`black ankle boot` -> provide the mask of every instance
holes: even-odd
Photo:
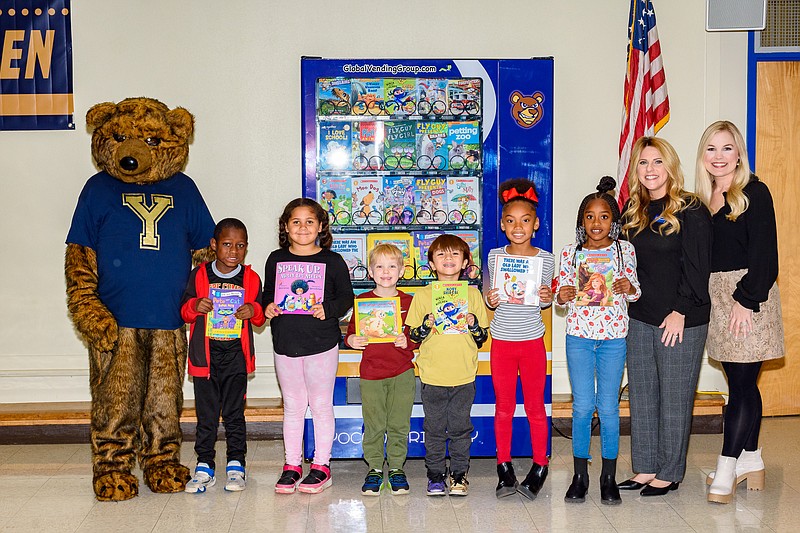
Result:
[[[497,470],[499,481],[496,490],[496,494],[497,498],[505,497],[516,493],[518,484],[514,471],[513,466],[511,462],[504,462],[497,465]]]
[[[583,458],[573,457],[575,474],[565,496],[565,502],[574,503],[584,503],[589,484],[588,469],[588,459]]]
[[[523,482],[519,484],[518,490],[522,495],[531,500],[534,500],[540,491],[547,477],[548,471],[548,466],[541,466],[534,462],[528,474]]]
[[[601,503],[608,505],[617,505],[621,503],[620,493],[615,480],[616,464],[616,459],[609,459],[603,458],[602,470],[600,478],[600,485]]]

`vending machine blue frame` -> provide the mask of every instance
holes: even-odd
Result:
[[[482,124],[483,146],[481,206],[480,223],[482,228],[481,257],[486,279],[486,259],[490,249],[508,244],[499,224],[498,184],[511,178],[524,177],[535,182],[539,198],[538,216],[541,224],[532,241],[535,246],[552,252],[553,108],[554,61],[552,57],[523,59],[327,59],[306,57],[301,60],[302,119],[303,129],[303,195],[317,199],[318,190],[317,83],[320,78],[437,78],[478,77],[482,79]],[[357,386],[360,352],[342,350],[334,392],[334,407],[336,430],[332,453],[333,458],[357,458],[362,456],[361,442],[363,427],[360,403],[354,402],[350,393]],[[494,398],[487,343],[479,354],[479,368],[476,380],[476,396],[472,411],[473,431],[472,456],[495,456],[494,419]],[[513,456],[531,456],[530,432],[523,405],[521,387],[517,385],[517,407],[514,415],[512,451]],[[408,457],[421,457],[425,454],[422,404],[415,404],[412,413]],[[548,359],[545,398],[548,420],[551,415],[551,315],[549,309],[542,313],[547,330],[545,338]],[[306,416],[304,447],[304,458],[312,459],[314,451],[313,424],[310,412]]]

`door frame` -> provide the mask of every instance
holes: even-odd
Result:
[[[756,142],[757,80],[757,67],[759,62],[790,61],[800,61],[800,52],[770,52],[768,53],[755,51],[755,31],[748,31],[748,38],[747,88],[747,128],[746,137],[749,160],[754,173],[756,169]]]

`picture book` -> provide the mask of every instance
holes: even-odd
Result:
[[[414,268],[414,243],[411,234],[406,232],[395,232],[387,233],[379,232],[377,233],[369,233],[367,236],[367,249],[371,250],[379,244],[391,244],[397,247],[402,253],[404,262],[404,270],[399,277],[402,279],[409,279],[413,278]]]
[[[368,276],[368,272],[366,266],[366,234],[347,233],[345,234],[334,233],[330,250],[341,255],[345,262],[349,271],[351,280],[366,280]]]
[[[383,178],[379,176],[377,177],[352,177],[352,223],[357,225],[364,224],[381,224],[383,221]]]
[[[317,116],[344,115],[349,114],[350,110],[351,86],[351,82],[349,78],[319,78],[317,81]]]
[[[384,78],[384,91],[385,105],[387,113],[391,115],[409,115],[414,114],[416,107],[416,80],[413,78]]]
[[[448,128],[448,122],[421,121],[416,123],[416,145],[417,167],[421,170],[446,170],[448,167],[448,152],[447,148]]]
[[[461,78],[459,79],[449,79],[447,87],[448,107],[450,114],[457,115],[465,114],[470,115],[476,115],[480,112],[481,94],[481,78]]]
[[[416,271],[416,277],[420,279],[429,279],[436,278],[429,265],[428,255],[428,251],[433,241],[444,232],[437,231],[431,232],[415,231],[413,234],[415,253]]]
[[[462,230],[460,231],[453,231],[452,234],[459,237],[467,243],[470,249],[472,257],[471,263],[466,272],[467,277],[474,280],[480,276],[481,262],[479,236],[478,232],[473,230]]]
[[[384,219],[387,224],[401,224],[406,225],[414,223],[416,218],[416,206],[414,197],[415,183],[414,177],[408,176],[385,176],[383,194],[385,215]]]
[[[368,115],[377,116],[386,114],[385,109],[384,80],[380,78],[374,78],[370,79],[355,79],[351,80],[351,85],[352,91],[351,95],[352,113],[355,115]]]
[[[232,340],[241,338],[242,332],[242,320],[235,318],[236,310],[244,304],[244,289],[233,289],[209,288],[209,298],[212,302],[213,308],[206,321],[206,336],[212,340]]]
[[[339,122],[323,122],[319,123],[318,132],[319,130],[318,155],[317,162],[319,170],[342,170],[350,168],[351,164],[351,123],[347,121]]]
[[[328,212],[331,224],[338,225],[346,225],[350,223],[352,203],[351,178],[346,176],[323,176],[318,183],[318,201],[323,208]]]
[[[575,306],[600,306],[613,305],[614,297],[612,288],[614,277],[614,250],[590,250],[582,249],[575,252],[576,275],[576,291]]]
[[[432,303],[435,326],[436,331],[441,334],[463,334],[468,332],[466,319],[468,312],[468,283],[463,281],[448,282],[442,281],[433,281],[431,285],[432,289]]]
[[[385,123],[384,138],[384,165],[387,170],[409,170],[415,167],[416,155],[416,130],[415,123],[410,121],[394,121]]]
[[[421,115],[441,115],[447,112],[447,79],[421,78],[417,80],[417,113]]]
[[[501,302],[506,302],[512,304],[535,306],[539,306],[539,297],[538,292],[542,282],[543,260],[538,257],[517,256],[500,254],[495,256],[494,275],[492,282],[492,288],[499,289],[498,293]]]
[[[447,181],[447,192],[446,201],[448,209],[448,222],[455,223],[476,224],[480,216],[479,192],[480,188],[478,177],[474,176],[450,176]]]
[[[312,314],[311,307],[316,304],[322,302],[324,294],[326,265],[324,263],[291,261],[289,262],[279,262],[276,267],[276,272],[274,302],[285,314]]]
[[[417,223],[422,224],[438,224],[445,223],[447,219],[446,192],[446,178],[442,177],[429,177],[417,177],[415,181],[415,201],[417,212]]]
[[[447,143],[449,167],[454,170],[461,170],[463,169],[476,170],[481,168],[481,143],[479,122],[475,121],[470,121],[466,122],[452,122],[448,123],[448,138]]]
[[[389,297],[387,298],[358,298],[354,300],[355,326],[355,335],[368,337],[368,343],[393,343],[402,331],[402,321],[400,297]]]
[[[384,131],[383,122],[371,121],[354,121],[352,125],[352,153],[353,169],[358,170],[382,170],[384,167],[383,161],[384,139]]]

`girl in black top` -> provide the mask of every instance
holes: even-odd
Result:
[[[662,495],[677,488],[684,476],[694,397],[707,332],[710,310],[708,283],[710,269],[711,225],[709,212],[700,201],[683,189],[683,176],[677,154],[669,143],[660,138],[642,137],[633,145],[629,175],[630,200],[625,211],[623,232],[634,246],[638,257],[637,272],[643,296],[629,307],[630,326],[627,338],[627,362],[630,394],[632,466],[636,476],[618,485],[621,490],[641,490],[641,496]]]
[[[354,298],[348,269],[343,258],[329,249],[332,243],[328,213],[312,199],[297,198],[287,205],[279,220],[279,249],[271,253],[266,263],[264,280],[263,305],[266,317],[270,319],[276,371],[284,402],[283,431],[286,461],[275,489],[279,493],[293,493],[295,489],[308,493],[318,493],[331,485],[330,459],[335,431],[333,407],[333,391],[338,363],[338,346],[341,336],[339,320],[352,306]],[[314,457],[309,473],[302,481],[302,449],[305,413],[310,405],[313,418],[315,446]],[[291,305],[287,304],[287,294],[275,301],[276,276],[279,271],[283,285],[291,281]],[[316,278],[324,270],[324,288],[320,299],[310,287],[309,281]]]
[[[713,241],[710,288],[712,307],[707,346],[709,357],[721,362],[729,384],[729,401],[725,412],[723,446],[708,494],[708,501],[728,504],[732,499],[736,483],[746,480],[748,489],[759,490],[764,487],[764,465],[758,444],[762,407],[757,381],[763,361],[782,357],[784,352],[781,307],[776,281],[778,273],[777,231],[773,204],[769,189],[750,171],[744,139],[736,126],[727,121],[717,121],[706,129],[699,143],[696,164],[697,193],[713,214]]]

